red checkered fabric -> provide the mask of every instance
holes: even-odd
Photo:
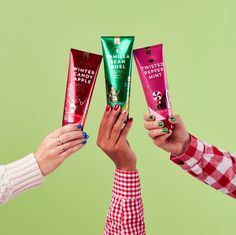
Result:
[[[144,217],[143,206],[141,196],[140,181],[139,176],[137,171],[123,171],[116,169],[115,173],[113,189],[112,200],[110,207],[108,211],[106,222],[105,224],[104,235],[146,235],[145,230]]]
[[[231,154],[227,151],[222,150],[212,145],[200,140],[195,137],[191,135],[191,142],[189,147],[187,151],[181,156],[177,156],[171,155],[171,160],[182,167],[186,171],[195,177],[214,188],[236,199],[236,155]]]

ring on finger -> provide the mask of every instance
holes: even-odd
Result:
[[[60,137],[57,137],[56,139],[59,146],[63,144],[60,139]]]

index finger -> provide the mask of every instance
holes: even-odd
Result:
[[[64,126],[57,129],[51,134],[53,138],[54,136],[55,138],[62,135],[63,134],[74,131],[78,130],[77,131],[81,130],[81,124],[80,126],[77,122],[77,124],[69,124]]]
[[[99,132],[103,131],[104,128],[107,121],[107,119],[111,111],[111,106],[109,105],[107,105],[104,112],[102,119],[100,123]]]

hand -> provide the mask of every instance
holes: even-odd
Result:
[[[43,175],[45,176],[55,170],[58,166],[62,164],[65,159],[72,154],[83,147],[86,144],[88,137],[87,133],[80,130],[82,127],[81,125],[73,124],[69,124],[58,129],[51,133],[45,137],[37,151],[35,152],[35,156]]]
[[[133,119],[131,117],[124,126],[124,122],[128,115],[128,111],[124,111],[120,113],[120,108],[117,104],[113,109],[109,106],[107,106],[102,119],[99,130],[97,140],[97,144],[110,158],[115,164],[117,169],[129,171],[136,170],[136,157],[129,144],[127,140],[127,136],[129,131],[132,124]]]
[[[183,121],[179,115],[175,115],[170,118],[169,121],[174,127],[172,130],[168,130],[167,128],[162,125],[164,125],[162,121],[159,122],[155,120],[155,117],[149,113],[148,113],[144,116],[145,124],[144,122],[144,127],[148,130],[148,134],[152,139],[154,143],[155,144],[162,149],[174,155],[178,156],[184,153],[188,149],[190,142],[190,136],[187,130],[184,125]]]

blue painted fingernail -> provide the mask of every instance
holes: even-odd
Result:
[[[89,137],[89,135],[86,135],[85,138],[88,139]]]
[[[82,129],[82,125],[80,124],[78,124],[77,127],[78,129]]]
[[[83,137],[85,137],[86,139],[87,133],[86,132],[82,132]]]
[[[84,145],[88,142],[85,140],[81,143]]]

